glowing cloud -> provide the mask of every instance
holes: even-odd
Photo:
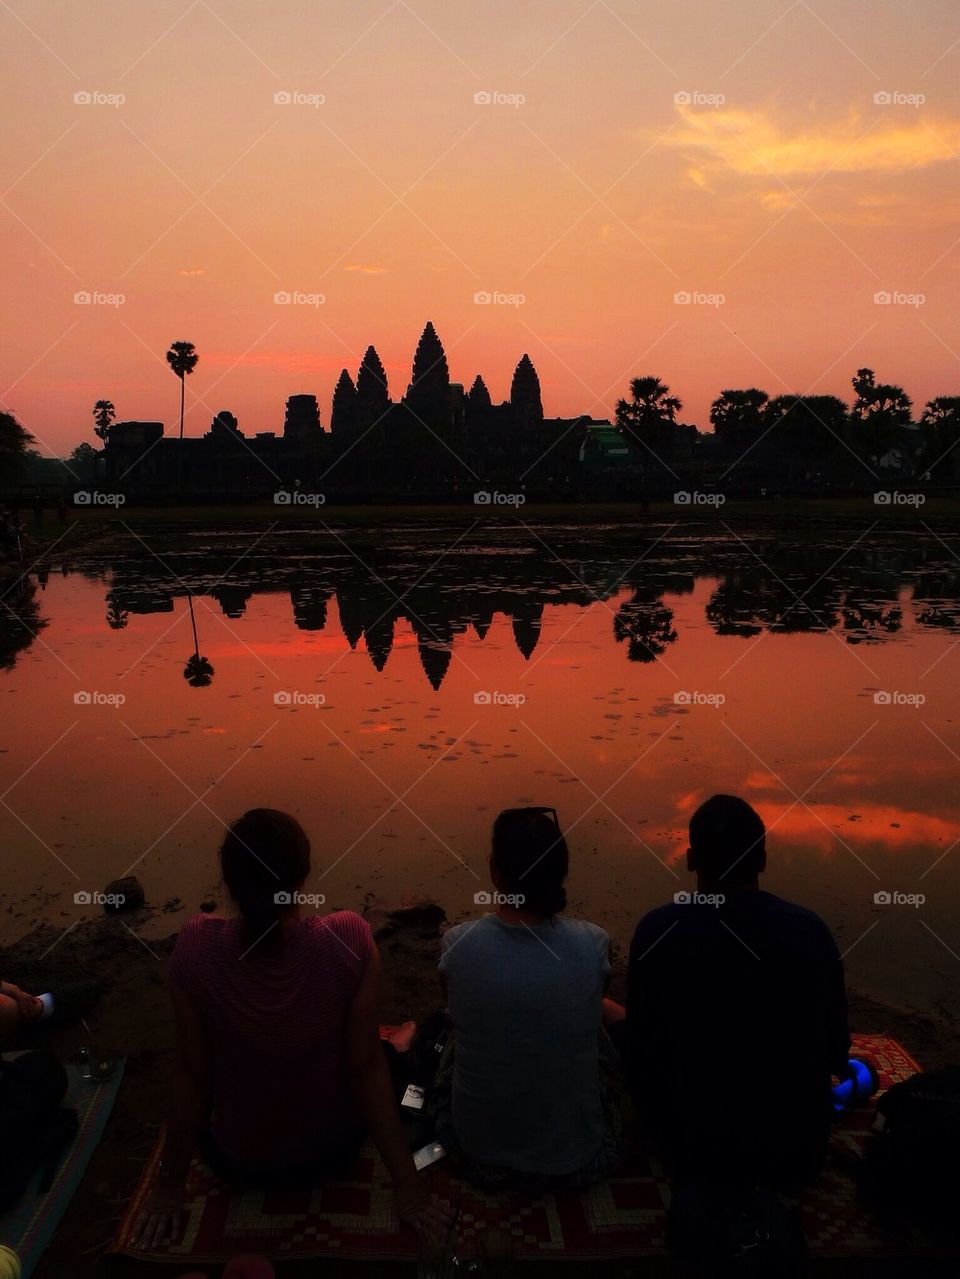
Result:
[[[698,167],[689,174],[700,185],[704,184],[703,167],[709,164],[743,176],[792,175],[815,176],[829,171],[841,173],[905,171],[955,159],[960,146],[960,122],[948,119],[932,120],[915,112],[910,120],[897,115],[888,120],[872,121],[855,112],[825,127],[791,132],[777,124],[761,111],[733,110],[699,110],[683,105],[677,107],[682,123],[664,139],[664,145],[686,152],[699,152]]]

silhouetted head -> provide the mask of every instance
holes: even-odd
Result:
[[[736,796],[718,794],[703,803],[692,816],[689,825],[688,869],[696,872],[704,882],[732,888],[752,883],[766,866],[765,829],[762,819],[746,801]]]
[[[550,917],[566,908],[566,895],[563,884],[568,872],[569,858],[568,849],[557,820],[555,810],[528,808],[504,810],[494,822],[490,865],[493,882],[500,892],[521,897],[520,908]]]
[[[230,825],[220,851],[221,869],[223,880],[243,919],[245,940],[249,944],[273,944],[280,940],[283,929],[276,927],[291,910],[293,894],[303,886],[310,869],[310,842],[300,825],[292,816],[276,810],[263,808],[250,810]]]

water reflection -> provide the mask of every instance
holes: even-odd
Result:
[[[192,634],[194,643],[194,652],[187,661],[183,674],[189,685],[195,688],[208,687],[212,682],[215,670],[209,660],[201,655],[199,649],[199,640],[192,592],[187,595]],[[240,616],[231,613],[224,607],[227,616]]]
[[[5,583],[0,577],[0,670],[11,671],[14,667],[19,655],[28,649],[47,623],[41,616],[34,583],[29,578],[16,578]]]
[[[788,634],[836,632],[849,645],[879,643],[897,636],[908,617],[916,626],[952,630],[960,627],[960,562],[945,543],[818,545],[737,538],[659,543],[655,554],[605,553],[600,539],[581,538],[559,556],[545,545],[461,548],[437,561],[436,549],[400,545],[355,552],[269,553],[247,556],[207,549],[199,572],[197,552],[166,555],[163,565],[119,559],[106,569],[106,624],[112,630],[123,629],[132,615],[174,612],[176,598],[188,598],[195,644],[184,674],[192,687],[209,686],[214,669],[199,651],[192,597],[214,600],[225,618],[240,622],[255,595],[288,593],[295,627],[303,631],[324,632],[332,601],[350,649],[364,648],[376,672],[387,668],[398,624],[407,623],[415,637],[422,670],[431,687],[438,691],[448,671],[457,637],[471,631],[482,641],[497,614],[510,620],[516,649],[529,661],[539,646],[544,609],[549,605],[588,606],[613,599],[611,639],[631,662],[650,663],[663,657],[678,638],[670,599],[689,594],[704,576],[717,583],[705,605],[705,619],[716,635],[750,639],[766,632]],[[27,601],[20,600],[21,620],[15,627],[8,611],[4,633],[10,661],[27,646],[42,624]]]
[[[486,863],[489,820],[498,807],[537,802],[557,805],[577,847],[570,899],[624,944],[641,912],[683,887],[684,823],[705,791],[743,793],[772,830],[771,888],[820,910],[838,933],[856,980],[912,1000],[921,986],[932,1000],[960,986],[960,966],[933,936],[957,951],[955,905],[960,848],[955,631],[960,627],[960,561],[936,538],[807,541],[737,536],[698,538],[569,529],[563,542],[545,527],[542,534],[452,546],[445,529],[419,543],[402,531],[310,538],[195,532],[157,559],[131,546],[109,560],[75,558],[61,575],[0,607],[0,653],[4,715],[0,755],[11,811],[0,810],[9,904],[0,924],[13,937],[41,918],[70,926],[76,885],[98,887],[135,865],[154,903],[176,895],[187,907],[218,891],[208,876],[222,821],[260,801],[294,811],[318,837],[318,889],[334,904],[356,906],[370,892],[390,901],[436,894],[454,918],[469,916]],[[888,888],[927,893],[925,916],[877,914],[874,893]],[[923,708],[875,703],[878,689],[925,695]],[[726,695],[723,706],[677,699],[680,690]],[[75,701],[82,691],[123,696],[122,705]],[[161,911],[149,935],[161,937],[173,919]]]

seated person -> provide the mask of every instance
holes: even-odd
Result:
[[[446,1225],[445,1213],[428,1196],[405,1141],[378,1032],[381,961],[367,922],[351,911],[303,916],[295,898],[310,872],[310,843],[293,817],[270,809],[255,809],[230,825],[220,853],[223,880],[238,909],[238,917],[198,914],[181,929],[169,966],[177,1036],[177,1064],[158,1183],[138,1225],[141,1246],[178,1236],[187,1171],[198,1140],[212,1168],[230,1181],[263,1186],[342,1172],[355,1154],[367,1125],[391,1174],[400,1214],[429,1233]]]
[[[564,918],[568,850],[553,809],[506,809],[494,823],[490,869],[497,912],[451,928],[444,934],[440,966],[441,982],[453,1027],[453,1064],[449,1112],[442,1109],[438,1135],[470,1179],[485,1185],[534,1184],[584,1185],[602,1178],[620,1161],[623,1137],[617,1094],[602,1083],[600,1039],[603,992],[610,972],[608,934],[589,922]]]
[[[758,877],[766,867],[765,828],[759,815],[741,798],[717,794],[695,812],[689,825],[688,869],[697,875],[697,892],[709,900],[672,903],[649,912],[639,923],[631,945],[625,1027],[621,1026],[630,1078],[639,1109],[676,1178],[741,1181],[784,1189],[815,1177],[824,1161],[831,1117],[831,1075],[845,1076],[850,1045],[842,961],[825,923],[812,912],[759,889]]]

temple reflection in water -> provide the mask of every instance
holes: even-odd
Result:
[[[860,545],[849,551],[830,546],[770,544],[750,547],[739,539],[712,542],[664,541],[646,555],[583,538],[555,553],[544,544],[466,547],[442,556],[414,545],[383,545],[374,550],[303,553],[270,552],[238,557],[234,549],[165,555],[163,562],[124,558],[88,576],[106,582],[105,622],[113,630],[123,629],[132,615],[174,612],[177,599],[215,601],[225,618],[240,622],[254,596],[288,593],[295,627],[310,632],[329,630],[331,602],[350,649],[364,648],[378,673],[386,669],[400,624],[410,626],[429,685],[438,690],[448,670],[457,637],[472,631],[482,642],[496,615],[509,619],[517,648],[526,660],[536,653],[546,606],[608,604],[611,642],[631,662],[649,663],[664,655],[678,637],[670,601],[692,592],[699,578],[714,583],[705,607],[705,621],[717,635],[750,638],[764,633],[835,632],[848,644],[878,643],[896,635],[908,621],[921,628],[956,629],[960,623],[960,564],[940,545]],[[8,599],[0,625],[0,662],[9,667],[43,628],[41,594],[29,588]]]

